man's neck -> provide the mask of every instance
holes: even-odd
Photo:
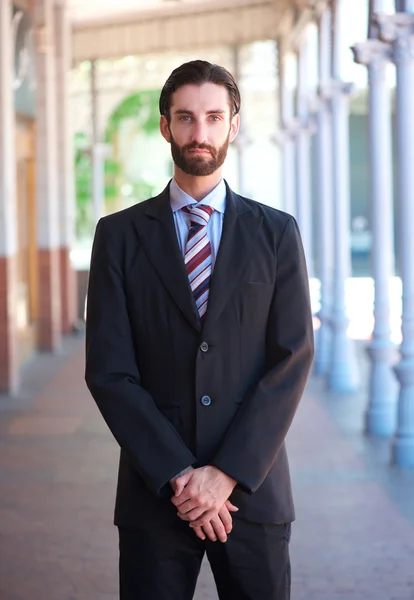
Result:
[[[180,188],[191,197],[198,202],[204,198],[218,185],[222,178],[222,169],[219,169],[211,175],[202,177],[198,176],[193,176],[185,174],[181,169],[175,167],[174,174],[174,178]]]

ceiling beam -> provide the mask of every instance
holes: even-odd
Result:
[[[225,46],[237,44],[245,44],[261,40],[276,39],[289,22],[286,15],[290,10],[290,0],[252,0],[222,1],[202,2],[192,5],[191,13],[189,9],[190,3],[182,3],[161,11],[150,11],[142,12],[133,20],[129,14],[127,19],[96,22],[91,24],[76,25],[73,30],[73,63],[77,64],[83,61],[174,51],[178,52],[202,49],[214,46]]]

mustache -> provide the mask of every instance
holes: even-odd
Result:
[[[215,152],[214,148],[206,144],[200,144],[196,143],[192,143],[184,146],[183,149],[185,151],[197,149],[209,151],[213,156]]]

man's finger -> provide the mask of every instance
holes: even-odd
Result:
[[[210,522],[207,522],[202,528],[202,529],[210,540],[213,542],[215,542],[217,541],[217,537],[212,525]]]
[[[206,536],[203,530],[203,528],[199,527],[197,527],[193,529],[195,533],[199,539],[204,540],[206,539]]]
[[[175,493],[174,497],[177,497],[181,495],[187,486],[190,481],[194,471],[190,471],[179,477],[175,480]]]
[[[184,515],[184,514],[188,513],[194,509],[199,508],[201,508],[194,499],[190,499],[177,506],[178,509],[180,513]]]
[[[189,485],[185,483],[185,486],[181,489],[179,494],[177,490],[171,500],[176,507],[177,505],[177,507],[181,505],[185,502],[189,500],[191,500],[191,490],[189,490]],[[179,481],[181,480],[176,480]]]
[[[185,483],[181,478],[177,478],[179,479],[175,480],[175,496],[179,496],[181,494],[185,487]]]
[[[224,525],[219,517],[211,519],[211,524],[219,540],[224,544],[227,540],[227,536]]]
[[[228,534],[231,532],[232,528],[232,518],[228,510],[225,505],[224,505],[218,514],[224,526],[226,533]]]
[[[196,519],[191,521],[190,524],[191,527],[203,526],[214,518],[218,518],[218,512],[213,510],[208,510],[210,511],[205,511],[200,517]]]
[[[204,508],[198,508],[194,509],[187,513],[183,514],[180,511],[176,514],[184,521],[194,521],[199,518],[206,512]]]
[[[225,505],[230,512],[237,512],[239,509],[228,500],[227,500],[225,504]]]

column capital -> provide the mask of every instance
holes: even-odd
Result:
[[[396,13],[391,15],[387,15],[380,13],[374,17],[378,24],[381,39],[387,42],[391,42],[393,46],[393,53],[392,57],[393,61],[396,65],[402,65],[408,63],[414,62],[414,13]]]
[[[393,14],[378,13],[373,15],[373,20],[378,26],[381,39],[386,42],[393,42],[400,37],[410,37],[414,32],[414,13],[397,12]]]
[[[326,82],[326,81],[318,84],[317,91],[317,97],[319,101],[319,105],[321,104],[325,104],[331,100],[333,93],[333,88],[331,84],[331,82]]]
[[[296,134],[303,133],[307,134],[312,135],[316,133],[316,127],[314,117],[314,115],[310,112],[306,118],[298,118],[294,121],[296,121]]]
[[[317,90],[317,97],[319,101],[319,107],[321,102],[324,103],[329,102],[334,97],[340,94],[348,96],[352,95],[354,91],[355,87],[354,83],[350,82],[345,82],[338,80],[334,79],[330,79],[326,81],[319,83]]]
[[[354,55],[354,59],[357,64],[368,66],[376,66],[377,64],[381,64],[385,62],[392,61],[393,57],[392,47],[391,44],[377,39],[369,39],[363,42],[355,44],[351,49]]]
[[[339,95],[350,96],[354,93],[355,89],[355,84],[352,82],[346,82],[338,80],[333,79],[331,83],[332,91],[332,97],[335,97]]]
[[[271,136],[271,141],[277,145],[283,147],[286,143],[294,141],[298,132],[297,119],[293,119],[281,126],[277,132]]]
[[[88,155],[92,155],[93,154],[98,157],[104,159],[110,157],[113,149],[111,144],[103,143],[99,142],[93,145],[87,145],[83,148],[83,152]]]
[[[313,122],[312,128],[316,126],[316,122],[318,115],[322,111],[330,111],[331,107],[331,100],[332,96],[330,87],[325,87],[325,84],[319,86],[317,92],[310,101],[310,116]],[[312,132],[316,134],[316,130]]]
[[[300,133],[308,133],[310,136],[317,132],[314,120],[311,115],[307,119],[293,118],[280,127],[280,128],[275,134],[271,136],[271,140],[278,145],[281,146],[288,142],[295,141],[297,137]]]
[[[275,132],[270,138],[270,141],[280,147],[283,148],[287,142],[291,142],[292,138],[284,128],[282,128]]]

